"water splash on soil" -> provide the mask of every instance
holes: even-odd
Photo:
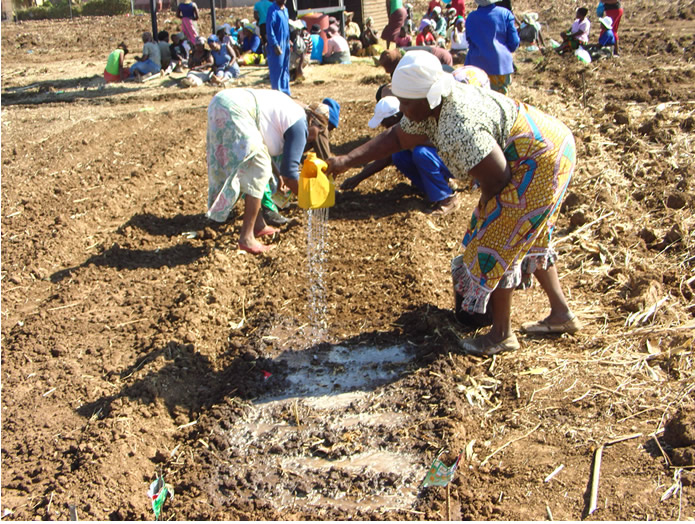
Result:
[[[395,391],[387,386],[397,381],[406,371],[413,355],[406,345],[381,348],[365,346],[348,348],[344,346],[324,347],[301,351],[286,351],[277,360],[286,375],[281,394],[273,393],[256,399],[243,416],[237,419],[227,431],[229,443],[248,461],[262,460],[266,471],[283,472],[265,485],[256,486],[254,496],[270,501],[277,510],[302,507],[339,509],[347,515],[359,511],[383,512],[387,509],[410,509],[417,496],[420,482],[426,466],[421,456],[399,446],[398,441],[385,441],[377,436],[395,427],[408,427],[411,416],[405,411],[383,409],[391,404],[387,398]]]
[[[308,257],[308,275],[310,286],[310,330],[309,339],[312,344],[318,344],[324,339],[327,325],[326,316],[327,311],[324,278],[324,269],[325,253],[327,245],[326,239],[329,208],[308,209],[307,245]]]

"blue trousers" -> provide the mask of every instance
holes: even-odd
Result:
[[[162,67],[160,67],[149,58],[144,61],[138,61],[130,67],[130,72],[129,77],[135,77],[135,71],[138,71],[140,74],[145,75],[149,73],[156,73],[160,71]]]
[[[453,191],[448,184],[448,180],[452,175],[436,152],[436,148],[427,146],[417,146],[412,150],[405,150],[392,155],[392,162],[401,173],[411,181],[414,186],[424,193],[429,201],[438,202],[452,195]]]
[[[268,45],[267,54],[267,60],[269,71],[271,87],[273,89],[278,90],[290,95],[290,83],[289,66],[290,56],[289,44],[285,45],[280,56],[276,55],[272,46]]]

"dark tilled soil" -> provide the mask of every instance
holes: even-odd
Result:
[[[229,222],[217,226],[206,219],[205,111],[215,88],[178,88],[179,75],[142,84],[103,85],[100,76],[107,54],[124,36],[137,55],[137,33],[150,27],[146,16],[2,24],[2,511],[5,519],[67,520],[72,505],[82,520],[142,520],[154,518],[145,493],[159,472],[176,492],[165,505],[163,518],[183,520],[278,519],[348,519],[605,520],[693,518],[694,319],[693,120],[693,2],[626,2],[619,59],[583,66],[571,59],[519,50],[512,95],[562,118],[576,134],[580,162],[556,229],[562,284],[585,329],[574,336],[521,339],[521,351],[487,360],[462,355],[457,342],[465,330],[454,322],[449,262],[456,255],[477,195],[459,180],[463,206],[448,217],[430,216],[425,202],[392,167],[352,191],[339,193],[329,216],[324,264],[326,329],[319,344],[314,343],[307,256],[307,214],[294,205],[284,213],[298,222],[271,240],[278,248],[258,258],[237,250],[241,204]],[[364,59],[350,66],[309,67],[304,83],[291,86],[295,97],[307,103],[330,95],[342,104],[341,125],[331,136],[335,152],[343,153],[374,135],[368,126],[382,72]],[[441,449],[447,465],[463,453],[447,504],[447,489],[418,487],[432,461]],[[513,326],[545,316],[548,305],[539,287],[514,295]],[[571,23],[574,2],[534,2],[551,38]],[[604,448],[597,512],[586,516],[593,452],[598,446],[624,436],[634,437]],[[268,86],[264,70],[250,67],[240,85]],[[174,16],[160,12],[159,28],[176,29]],[[250,12],[218,10],[218,20]],[[514,7],[520,12],[532,4],[519,0]]]

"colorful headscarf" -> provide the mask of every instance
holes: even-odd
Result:
[[[336,100],[329,98],[324,98],[322,102],[329,107],[329,123],[335,128],[337,128],[339,124],[339,119],[341,106]]]

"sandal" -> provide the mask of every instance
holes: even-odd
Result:
[[[247,246],[243,244],[239,243],[238,246],[240,250],[247,252],[254,255],[261,254],[275,248],[275,245],[265,245],[261,244],[261,247],[257,247]]]
[[[466,353],[478,356],[490,356],[509,351],[514,351],[520,349],[520,345],[515,335],[512,334],[502,341],[496,343],[488,342],[485,337],[471,337],[463,339],[459,339],[459,344]]]
[[[254,231],[254,236],[257,238],[265,236],[273,235],[280,232],[281,230],[268,225],[265,226],[265,227],[258,231]]]
[[[532,322],[524,323],[521,327],[521,329],[524,333],[532,335],[560,334],[564,333],[573,334],[582,329],[582,325],[574,313],[571,318],[565,322],[560,324],[552,324],[546,321],[545,319],[537,322]]]

